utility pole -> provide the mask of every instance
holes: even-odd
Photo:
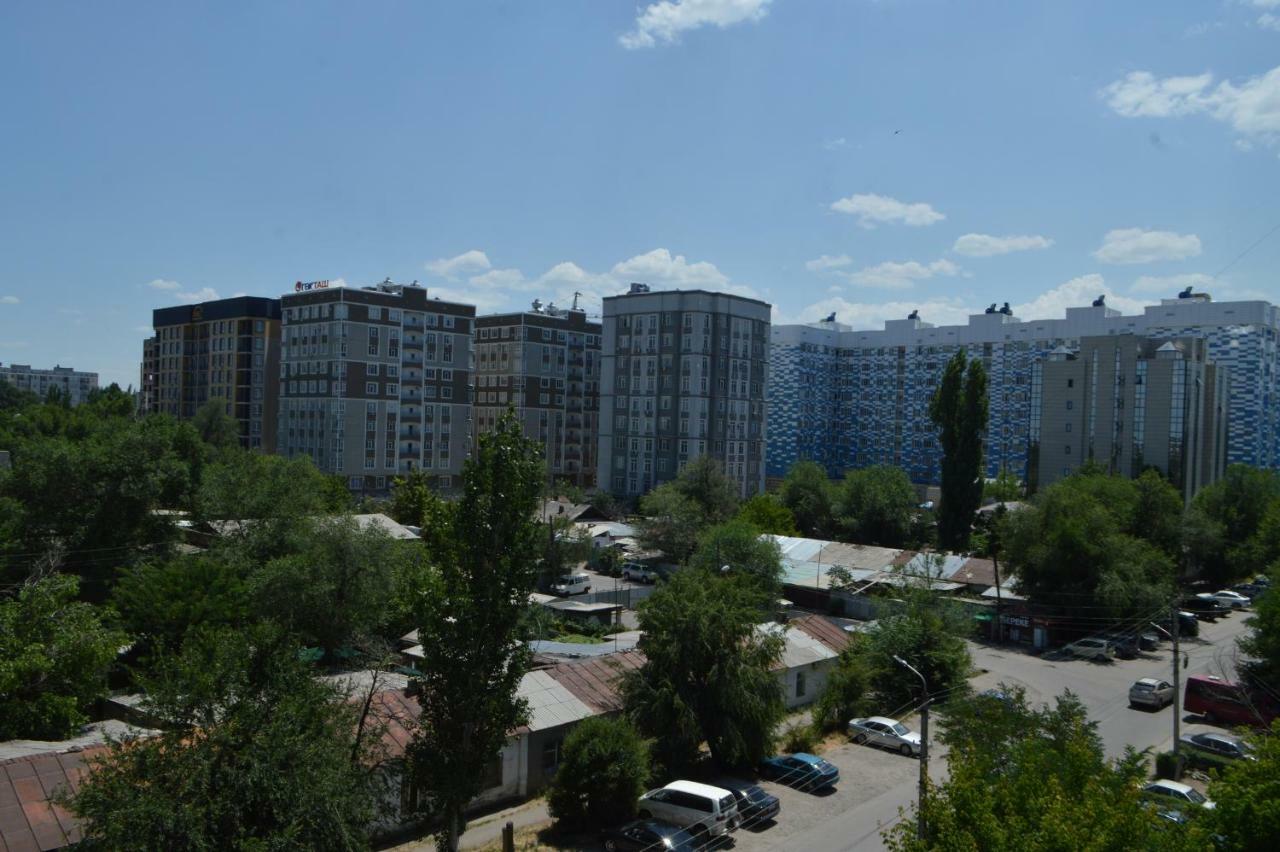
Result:
[[[926,826],[925,807],[927,799],[928,779],[928,733],[929,711],[931,701],[925,676],[899,656],[894,655],[894,660],[920,678],[923,691],[923,701],[921,707],[921,746],[919,760],[917,838],[922,841],[926,838]]]
[[[1173,734],[1174,780],[1180,780],[1182,773],[1182,761],[1180,735],[1181,709],[1181,691],[1180,680],[1181,658],[1179,643],[1180,627],[1179,604],[1175,601],[1172,605],[1170,631],[1155,623],[1151,625],[1170,637],[1172,644],[1172,680],[1174,693],[1171,707],[1173,714]]]

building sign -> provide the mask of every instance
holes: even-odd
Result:
[[[295,292],[305,292],[309,291],[329,288],[330,284],[330,280],[319,280],[321,281],[305,282],[298,281],[295,285]]]
[[[1003,623],[1010,626],[1019,627],[1029,627],[1029,618],[1025,616],[1007,615],[1003,615],[1002,618]]]

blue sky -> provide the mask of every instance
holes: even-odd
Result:
[[[673,0],[549,2],[4,4],[0,9],[0,177],[0,361],[97,369],[106,381],[133,382],[151,309],[210,296],[279,295],[300,279],[419,281],[438,294],[497,309],[584,293],[589,309],[630,280],[752,293],[775,303],[775,321],[813,320],[835,309],[843,321],[870,328],[918,307],[924,320],[954,322],[994,301],[1011,301],[1021,317],[1052,316],[1102,294],[1129,311],[1189,284],[1228,297],[1280,299],[1280,232],[1238,257],[1280,221],[1280,0],[1213,2],[942,2],[935,0]]]

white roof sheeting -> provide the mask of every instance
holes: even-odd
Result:
[[[774,621],[757,625],[756,629],[759,633],[782,632],[785,644],[779,663],[779,668],[792,669],[838,657],[837,653],[814,637],[796,628],[779,624]]]
[[[522,679],[517,694],[527,700],[529,713],[528,730],[535,731],[547,729],[571,723],[595,715],[592,709],[574,695],[548,672],[539,670],[527,673]]]

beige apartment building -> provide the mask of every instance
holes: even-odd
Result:
[[[1041,488],[1069,475],[1090,459],[1112,472],[1133,478],[1149,467],[1157,468],[1189,500],[1198,490],[1222,477],[1227,458],[1229,373],[1208,358],[1208,342],[1203,338],[1156,339],[1129,334],[1081,337],[1078,350],[1061,345],[1035,364],[1032,370],[1029,485]]]

